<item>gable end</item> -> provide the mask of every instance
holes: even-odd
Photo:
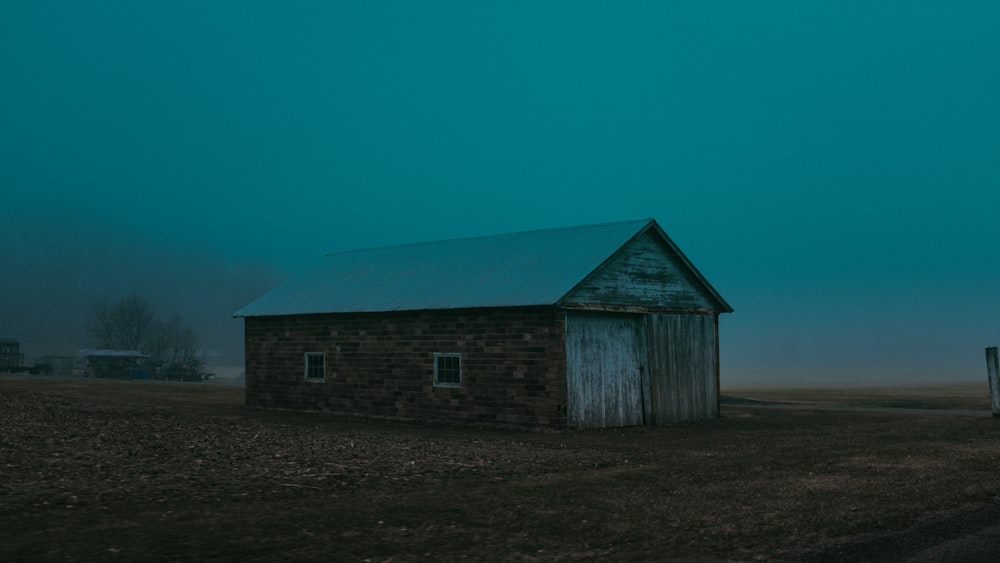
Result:
[[[635,236],[565,296],[559,304],[569,308],[590,308],[594,307],[631,308],[661,310],[690,310],[720,312],[731,312],[729,307],[680,252],[652,223],[651,226]]]

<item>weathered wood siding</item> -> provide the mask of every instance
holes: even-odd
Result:
[[[648,366],[650,386],[649,409],[646,418],[646,424],[662,424],[680,421],[709,419],[718,416],[717,359],[716,324],[718,316],[712,315],[646,314],[646,340],[648,344]]]
[[[569,312],[566,319],[567,411],[567,425],[577,428],[600,428],[642,425],[644,421],[643,358],[645,347],[645,333],[642,316],[636,315],[622,315]]]
[[[605,263],[576,287],[563,301],[567,304],[625,306],[681,310],[685,309],[714,310],[718,307],[703,288],[694,279],[678,258],[654,232],[647,231],[624,246]]]
[[[569,312],[566,319],[567,425],[576,428],[594,428],[660,424],[682,421],[710,419],[718,415],[717,347],[716,316],[695,314],[624,314]]]

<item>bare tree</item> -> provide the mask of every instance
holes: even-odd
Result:
[[[192,328],[184,324],[179,317],[174,316],[169,321],[156,323],[148,352],[155,361],[164,365],[185,365],[191,363],[195,358],[200,345],[199,339]]]
[[[199,339],[194,330],[175,316],[165,322],[160,321],[146,301],[134,294],[112,305],[103,302],[98,304],[87,328],[88,333],[95,339],[98,346],[118,350],[136,350],[150,357],[149,367],[154,368],[156,376],[171,379],[195,380],[203,378],[202,365],[196,356],[200,345]]]
[[[154,335],[157,322],[154,314],[148,303],[137,295],[133,294],[112,305],[102,302],[97,305],[93,316],[87,326],[87,331],[96,341],[98,346],[113,349],[146,351]]]

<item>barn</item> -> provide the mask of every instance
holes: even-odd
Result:
[[[327,255],[316,267],[286,281],[235,313],[245,321],[246,403],[252,407],[319,410],[391,418],[581,429],[660,424],[717,417],[719,394],[719,314],[733,311],[654,220],[648,219],[343,252]]]

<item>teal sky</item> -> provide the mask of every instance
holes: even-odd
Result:
[[[985,375],[983,348],[1000,342],[1000,4],[992,1],[772,2],[259,2],[55,2],[38,0],[0,3],[0,219],[22,225],[6,248],[45,277],[46,240],[92,240],[94,230],[145,249],[150,261],[166,252],[290,272],[307,266],[328,251],[654,216],[737,311],[722,320],[723,380],[819,378],[825,380],[978,378]],[[0,333],[16,337],[19,321],[8,315]],[[7,289],[26,282],[8,269]]]

